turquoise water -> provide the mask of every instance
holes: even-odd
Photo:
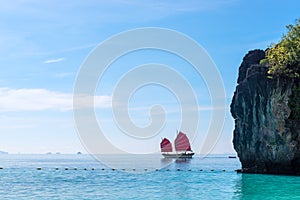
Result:
[[[136,162],[128,161],[135,167],[119,168],[113,170],[103,165],[87,155],[0,155],[0,161],[2,169],[0,172],[0,199],[95,199],[224,199],[300,199],[300,177],[292,176],[259,175],[245,174],[237,174],[234,170],[241,167],[238,159],[230,159],[225,156],[211,156],[207,158],[196,157],[190,160],[170,163],[167,167],[160,169],[145,168],[139,167],[140,160],[137,157]],[[127,160],[116,156],[112,158],[123,163]],[[159,155],[150,158],[163,161]],[[42,170],[36,170],[39,166]]]

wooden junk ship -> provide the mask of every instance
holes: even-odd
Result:
[[[175,151],[173,151],[172,143],[171,143],[169,139],[165,138],[163,138],[160,144],[161,151],[163,156],[166,158],[192,158],[194,154],[194,152],[192,151],[190,143],[188,138],[185,133],[179,132],[174,142],[174,147]]]

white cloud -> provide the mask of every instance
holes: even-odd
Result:
[[[55,59],[50,59],[43,62],[45,64],[56,63],[61,62],[65,60],[65,58],[59,58]]]
[[[40,111],[49,110],[68,111],[73,109],[73,94],[69,93],[65,93],[43,89],[20,89],[0,88],[0,112],[7,112],[30,111]],[[106,108],[111,106],[111,96],[94,96],[94,102],[95,108]],[[81,106],[87,107],[88,106],[94,106],[92,105],[86,105],[84,99],[82,100],[83,104]]]

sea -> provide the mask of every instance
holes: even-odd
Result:
[[[273,199],[284,199],[288,200],[295,199],[300,199],[300,176],[243,174],[238,173],[234,170],[242,168],[238,158],[228,158],[228,155],[217,155],[201,156],[197,155],[191,159],[167,160],[163,159],[161,155],[126,156],[118,155],[106,155],[112,163],[108,163],[104,158],[104,161],[97,159],[93,156],[84,154],[78,155],[65,155],[61,154],[41,155],[8,155],[0,155],[0,200],[13,199],[21,200],[44,199],[62,199],[79,200],[97,199],[101,200],[110,199],[157,199],[162,200],[166,199],[170,200],[177,199],[220,199],[224,200],[229,199]],[[163,164],[159,167],[153,167],[150,163],[159,163]]]

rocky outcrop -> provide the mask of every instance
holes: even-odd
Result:
[[[268,68],[259,64],[259,61],[264,58],[265,54],[263,50],[255,50],[249,52],[244,58],[239,70],[238,84],[231,104],[231,112],[235,122],[235,126],[233,142],[235,149],[242,164],[242,172],[253,173],[292,174],[300,174],[300,120],[290,119],[290,115],[293,108],[289,108],[289,101],[295,85],[295,81],[290,79],[270,78],[267,74]]]

